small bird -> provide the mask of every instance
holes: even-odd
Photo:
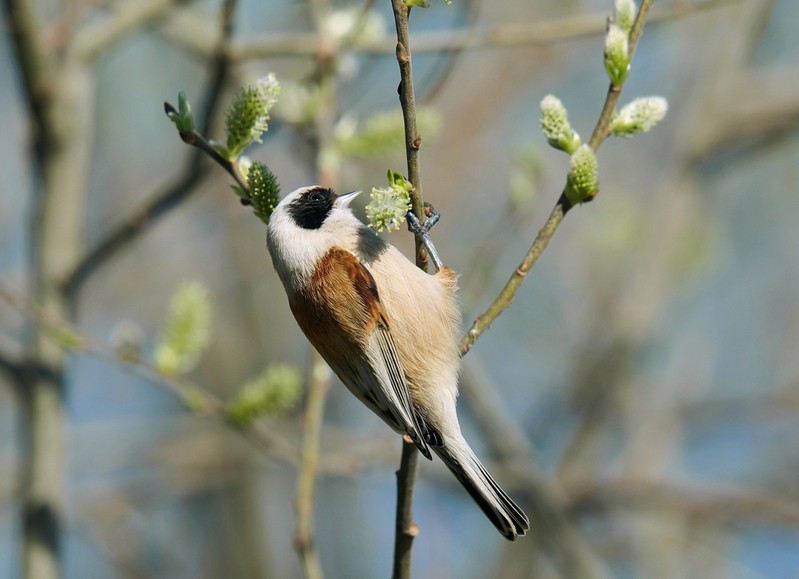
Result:
[[[341,195],[319,185],[294,190],[277,205],[268,223],[267,241],[273,264],[285,288],[292,313],[304,334],[350,391],[394,430],[409,437],[426,458],[431,459],[431,450],[439,456],[505,538],[513,540],[529,531],[529,520],[523,511],[510,499],[481,464],[462,435],[456,412],[460,358],[458,344],[462,320],[456,298],[457,277],[453,270],[441,265],[435,275],[427,274],[356,218],[348,206],[359,191]]]

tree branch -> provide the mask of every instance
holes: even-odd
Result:
[[[326,397],[330,382],[330,370],[317,351],[312,349],[308,393],[304,418],[303,443],[295,504],[295,512],[297,523],[294,541],[294,547],[298,554],[303,572],[305,579],[321,579],[323,575],[322,568],[313,542],[313,505],[320,450],[320,443]]]
[[[419,453],[414,444],[403,437],[402,454],[400,468],[396,471],[397,483],[397,501],[395,527],[395,541],[392,579],[408,579],[411,575],[412,545],[414,538],[419,534],[419,528],[413,520],[413,505],[416,477],[417,479]]]
[[[284,463],[294,465],[298,463],[299,453],[295,445],[281,435],[267,428],[263,424],[256,421],[243,426],[229,418],[225,402],[206,389],[182,377],[166,376],[154,366],[142,360],[134,360],[118,353],[110,346],[90,337],[68,321],[44,309],[41,305],[30,299],[16,294],[0,285],[0,299],[8,304],[25,316],[33,319],[37,326],[43,329],[43,335],[54,347],[77,354],[87,355],[123,368],[170,391],[177,396],[190,411],[197,415],[213,419],[220,424],[239,433],[260,448],[268,450]],[[26,374],[38,375],[50,380],[54,378],[45,367]]]
[[[63,284],[66,295],[74,297],[92,274],[121,250],[144,233],[161,218],[194,194],[209,171],[208,165],[204,164],[204,151],[201,146],[192,150],[182,172],[173,183],[160,192],[155,194],[134,211],[118,226],[106,234],[96,246],[88,251],[65,278]],[[221,9],[219,42],[216,48],[211,66],[211,72],[204,92],[206,96],[200,133],[207,134],[211,129],[218,110],[224,86],[229,74],[230,61],[229,54],[229,46],[233,33],[233,21],[238,0],[225,0]]]
[[[76,57],[84,61],[91,61],[106,50],[113,44],[121,40],[128,34],[138,29],[144,25],[158,18],[171,8],[187,0],[130,0],[123,3],[115,3],[113,7],[114,14],[110,17],[102,19],[88,26],[76,34],[73,45],[73,49]]]
[[[477,317],[461,341],[461,355],[466,355],[480,336],[493,322],[514,300],[516,292],[549,243],[571,206],[566,198],[564,190],[550,214],[545,224],[540,230],[518,267],[514,271],[499,294],[485,312]],[[601,113],[592,133],[589,146],[596,151],[609,134],[609,127],[623,87],[610,84]],[[639,39],[643,31],[647,14],[654,0],[643,0],[640,7],[629,38],[629,51],[632,60]]]
[[[426,220],[420,175],[418,153],[421,143],[416,124],[416,104],[413,84],[408,20],[410,11],[404,0],[391,0],[397,36],[396,55],[400,73],[399,98],[403,115],[408,178],[414,189],[410,192],[411,202],[411,209],[422,224]],[[393,579],[408,579],[410,575],[413,538],[418,534],[418,528],[413,521],[413,498],[418,467],[418,452],[415,446],[404,440],[400,467],[397,473],[397,498]],[[427,257],[423,249],[420,237],[415,237],[416,263],[422,270],[427,271]]]
[[[582,14],[545,22],[498,25],[485,28],[451,31],[422,32],[414,37],[414,50],[415,54],[505,48],[521,46],[546,46],[556,42],[600,34],[606,27],[607,14],[603,13]],[[281,57],[311,57],[319,53],[324,42],[315,34],[277,34],[257,40],[235,44],[231,49],[231,56],[236,61]],[[652,10],[649,22],[661,22],[739,3],[744,0],[705,0],[692,3],[683,2],[667,4]],[[164,33],[172,40],[202,55],[208,55],[209,49],[203,41],[204,35],[197,33],[204,28],[204,22],[197,20],[197,31],[181,30],[169,26]],[[397,43],[391,38],[365,41],[360,39],[357,43],[343,43],[341,49],[356,53],[382,55],[395,53]]]

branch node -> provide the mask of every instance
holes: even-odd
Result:
[[[401,65],[407,64],[410,60],[410,58],[406,48],[401,42],[398,42],[396,48],[396,57],[398,61]]]

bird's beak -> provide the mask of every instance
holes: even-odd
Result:
[[[338,206],[346,208],[351,203],[354,198],[358,196],[361,192],[359,189],[358,191],[354,191],[338,196],[336,202]]]

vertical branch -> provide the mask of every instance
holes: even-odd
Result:
[[[418,461],[419,453],[414,444],[410,441],[403,438],[402,456],[400,469],[396,472],[397,480],[397,499],[395,533],[395,544],[392,579],[408,579],[411,575],[411,550],[413,541],[419,532],[418,526],[413,522],[413,505],[415,482],[418,469]]]
[[[30,263],[32,293],[47,313],[66,319],[71,309],[69,301],[60,289],[60,279],[74,266],[84,245],[86,186],[90,141],[91,83],[88,70],[74,55],[69,37],[59,63],[47,57],[38,41],[41,29],[33,12],[33,3],[22,0],[5,0],[3,4],[20,72],[32,129],[34,165],[39,174],[32,213]],[[27,579],[56,579],[60,576],[63,503],[62,475],[63,469],[63,399],[65,372],[65,354],[45,336],[42,329],[33,323],[26,354],[27,365],[37,370],[22,374],[20,382],[24,412],[22,484],[23,576]]]
[[[204,154],[200,149],[192,149],[183,170],[174,182],[145,202],[128,216],[121,224],[104,235],[98,244],[85,253],[63,280],[64,291],[72,298],[79,292],[85,282],[97,269],[106,264],[123,248],[134,241],[159,219],[185,201],[198,190],[198,186],[209,170],[203,162]],[[218,113],[224,87],[229,77],[230,65],[230,46],[233,35],[233,26],[238,0],[225,0],[222,6],[220,16],[221,35],[212,60],[210,74],[204,92],[204,105],[200,126],[201,134],[208,134]]]
[[[415,93],[413,84],[408,20],[411,8],[402,0],[392,0],[397,36],[396,54],[401,78],[398,90],[404,123],[408,178],[412,185],[411,198],[412,210],[422,223],[425,219],[424,206],[420,176],[418,154],[421,144],[421,137],[417,134]],[[415,446],[404,441],[400,467],[397,473],[397,499],[393,579],[406,579],[410,577],[411,565],[411,551],[413,539],[418,535],[418,528],[413,521],[413,499],[418,468],[418,452]],[[423,251],[420,239],[416,237],[416,265],[427,271],[427,258]]]
[[[295,501],[295,513],[297,521],[294,543],[301,564],[303,575],[306,579],[322,579],[323,574],[320,562],[314,546],[313,537],[313,503],[320,448],[320,442],[326,396],[330,382],[330,371],[321,356],[314,350],[312,354],[310,376],[303,428],[303,441],[300,470]]]
[[[545,224],[540,230],[518,267],[514,271],[497,297],[483,314],[479,315],[461,341],[460,346],[461,356],[466,355],[483,332],[488,329],[493,321],[513,302],[516,292],[545,249],[567,213],[572,207],[566,198],[565,189],[550,214]],[[595,152],[610,134],[610,126],[623,88],[610,83],[603,107],[588,144]],[[654,0],[643,0],[639,9],[629,37],[629,53],[632,58],[645,25],[646,18]]]
[[[412,75],[411,52],[409,36],[409,21],[410,7],[406,5],[405,0],[392,0],[392,5],[395,21],[397,36],[396,56],[399,66],[401,79],[398,89],[399,98],[403,115],[408,178],[414,188],[410,193],[412,210],[422,223],[425,221],[424,202],[420,174],[418,153],[421,145],[421,137],[417,132],[415,95]],[[427,258],[423,255],[421,242],[417,237],[416,242],[416,259],[417,265],[427,271]]]
[[[294,545],[305,579],[322,579],[324,575],[314,542],[313,529],[314,496],[318,471],[318,463],[325,405],[330,382],[330,369],[316,350],[312,350],[310,365],[310,377],[303,428],[303,443],[295,504],[296,526]],[[335,109],[335,93],[331,78],[335,73],[335,52],[317,54],[316,71],[312,76],[324,96],[315,114],[313,144],[316,154],[314,163],[317,181],[333,188],[338,184],[338,170],[325,161],[325,151],[332,139]],[[328,0],[312,0],[311,5],[311,14],[317,34],[322,38],[325,22],[329,14]]]

